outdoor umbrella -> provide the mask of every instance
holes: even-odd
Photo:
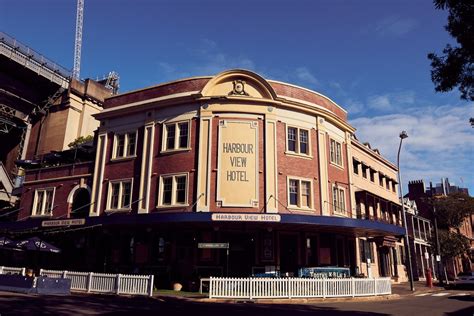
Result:
[[[22,250],[16,247],[16,242],[12,240],[7,237],[0,237],[0,249],[13,250],[17,251],[21,251]]]
[[[16,242],[16,247],[25,250],[47,252],[59,253],[61,250],[58,248],[44,241],[37,237],[32,237],[22,241]]]

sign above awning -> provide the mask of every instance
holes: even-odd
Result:
[[[73,226],[84,225],[86,221],[84,220],[86,219],[66,219],[62,220],[46,220],[42,221],[41,226],[44,227],[50,227],[69,226]]]
[[[229,243],[198,243],[198,248],[203,249],[228,249],[229,247]]]
[[[229,221],[236,222],[234,221],[241,222],[241,221],[248,222],[281,222],[281,216],[277,214],[268,214],[234,213],[213,213],[211,217],[212,221]]]

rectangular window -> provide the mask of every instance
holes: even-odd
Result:
[[[375,182],[375,177],[376,171],[370,168],[369,170],[370,172],[370,181]]]
[[[300,179],[288,179],[288,202],[289,206],[308,209],[312,208],[312,186],[311,181]]]
[[[185,121],[187,122],[168,123],[164,125],[163,134],[163,144],[162,151],[184,150],[189,148],[189,141],[190,135],[189,122]]]
[[[160,177],[160,197],[159,206],[172,206],[187,205],[188,174],[179,174],[177,175],[165,175]]]
[[[345,190],[336,186],[333,186],[333,208],[334,212],[339,213],[344,213],[346,212],[345,203]]]
[[[113,159],[119,158],[134,157],[136,154],[136,145],[137,131],[129,132],[125,133],[115,134],[115,141],[113,155]]]
[[[54,197],[54,193],[55,189],[53,188],[49,188],[45,189],[37,189],[35,192],[34,200],[35,198],[34,207],[31,215],[35,215],[39,216],[44,215],[48,215],[46,216],[52,215],[53,203]]]
[[[354,159],[353,160],[353,170],[354,174],[358,175],[359,173],[359,168],[360,162]]]
[[[342,167],[343,166],[342,159],[342,145],[340,142],[336,141],[333,139],[331,139],[330,142],[330,161],[335,164]]]
[[[131,208],[132,190],[132,179],[127,180],[113,181],[109,183],[109,194],[107,206],[107,210],[128,210]]]
[[[367,178],[367,171],[369,167],[363,164],[362,165],[362,176],[365,178]]]
[[[287,127],[287,151],[299,154],[310,155],[309,131],[305,129],[302,129],[294,127]]]
[[[383,187],[384,186],[383,181],[384,177],[383,174],[379,173],[379,185]]]
[[[396,187],[397,183],[396,182],[392,180],[391,184],[392,182],[392,191],[395,192],[396,192]]]
[[[391,179],[388,178],[387,177],[385,182],[386,184],[386,189],[390,190],[388,189],[390,189],[390,185]]]

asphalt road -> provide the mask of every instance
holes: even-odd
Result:
[[[27,295],[0,292],[0,316],[9,315],[122,315],[180,315],[195,316],[199,315],[244,316],[258,315],[262,316],[297,315],[355,315],[373,316],[386,315],[435,316],[440,315],[474,315],[474,291],[444,291],[433,294],[422,294],[425,296],[404,296],[398,299],[368,301],[320,302],[309,304],[283,304],[229,303],[212,303],[191,301],[170,297],[125,297],[98,295],[44,296]]]

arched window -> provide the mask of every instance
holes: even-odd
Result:
[[[70,206],[70,218],[83,218],[88,216],[90,207],[91,197],[90,190],[88,186],[84,186],[80,187],[78,186],[72,190],[68,199],[68,202]]]

